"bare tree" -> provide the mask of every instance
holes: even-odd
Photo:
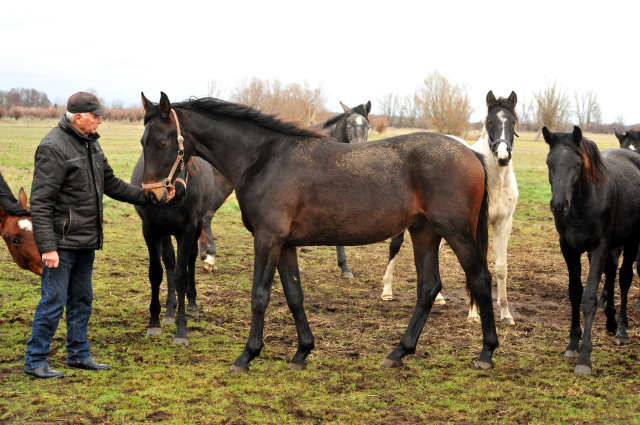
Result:
[[[389,126],[393,126],[395,119],[397,113],[401,105],[401,101],[400,97],[396,94],[390,92],[382,95],[382,97],[377,98],[378,104],[381,111],[381,115],[387,118]]]
[[[601,120],[601,110],[597,100],[597,94],[592,91],[594,90],[588,90],[580,95],[576,92],[574,94],[576,106],[576,115],[579,126],[585,131],[589,131],[591,124],[600,124]]]
[[[537,120],[540,127],[545,126],[551,130],[567,122],[571,111],[571,102],[567,94],[565,89],[558,85],[557,80],[552,82],[548,81],[546,87],[533,94],[537,104]],[[537,141],[541,134],[541,127],[536,138]]]
[[[207,87],[207,97],[221,98],[224,91],[224,90],[220,84],[214,79],[212,78],[208,80]]]
[[[416,95],[419,101],[424,116],[438,132],[463,137],[468,130],[469,124],[469,119],[473,111],[470,100],[467,87],[463,85],[453,85],[442,75],[436,71],[432,71],[425,79],[422,86],[417,89]]]
[[[623,114],[618,114],[614,119],[613,125],[614,124],[620,126],[624,128],[625,126],[625,122],[624,124],[625,119]]]
[[[522,95],[518,100],[517,111],[518,115],[518,119],[519,125],[525,128],[527,125],[531,124],[534,118],[535,106],[534,101],[530,99],[527,99],[525,95]]]
[[[420,113],[420,102],[416,94],[414,93],[412,94],[407,94],[404,99],[405,108],[407,117],[408,124],[410,128],[414,128],[416,119],[417,119]]]

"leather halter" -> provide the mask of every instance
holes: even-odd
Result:
[[[172,186],[171,180],[179,164],[180,164],[180,172],[184,169],[185,165],[184,158],[184,147],[183,142],[184,140],[181,134],[179,121],[175,110],[171,109],[171,112],[175,120],[177,128],[177,139],[179,147],[176,159],[168,177],[161,182],[151,183],[148,184],[142,183],[142,189],[148,189],[162,187],[167,187],[167,188]],[[183,184],[186,190],[187,186],[187,182],[181,178],[176,178],[175,181]],[[188,181],[188,173],[186,178]]]
[[[512,151],[514,142],[506,139],[498,139],[494,141],[492,141],[489,133],[487,130],[487,135],[489,144],[492,149],[500,143],[503,142],[507,145],[507,151],[510,152]]]

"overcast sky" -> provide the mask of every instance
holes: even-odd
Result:
[[[515,90],[520,100],[529,98],[549,80],[556,80],[571,94],[591,89],[597,92],[605,123],[623,114],[626,125],[640,122],[640,73],[637,66],[640,37],[637,21],[640,10],[639,1],[507,1],[415,1],[259,1],[192,2],[187,0],[144,2],[110,0],[105,2],[3,2],[0,29],[0,90],[24,87],[45,91],[52,101],[64,102],[73,93],[93,87],[108,103],[119,99],[127,105],[139,102],[141,90],[152,100],[158,100],[161,89],[174,101],[206,94],[209,79],[231,88],[241,78],[279,79],[283,83],[308,81],[312,86],[321,85],[329,95],[329,110],[340,111],[338,100],[352,106],[371,100],[376,113],[378,97],[387,92],[410,94],[431,70],[440,72],[452,82],[468,85],[475,110],[473,120],[481,120],[486,112],[485,99],[488,90],[505,97]]]

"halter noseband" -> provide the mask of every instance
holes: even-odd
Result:
[[[506,139],[498,139],[494,141],[492,141],[489,133],[487,130],[487,135],[489,144],[492,149],[498,145],[499,143],[504,142],[507,146],[507,151],[510,152],[512,151],[514,142]]]
[[[177,139],[179,147],[176,160],[170,172],[168,177],[161,182],[153,183],[148,184],[142,183],[142,189],[148,189],[162,187],[167,187],[167,188],[171,186],[171,180],[177,168],[178,164],[180,164],[180,172],[184,169],[185,165],[184,158],[184,147],[183,142],[184,140],[181,134],[179,121],[174,109],[171,109],[171,112],[175,120],[177,128]],[[176,182],[179,182],[183,184],[186,190],[187,186],[187,182],[181,178],[176,178]],[[188,179],[188,173],[187,175],[187,181]]]

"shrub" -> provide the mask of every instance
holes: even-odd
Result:
[[[370,114],[369,119],[370,117],[371,127],[375,133],[376,132],[379,134],[383,134],[389,126],[389,123],[386,117],[382,116],[375,116],[371,115]]]

